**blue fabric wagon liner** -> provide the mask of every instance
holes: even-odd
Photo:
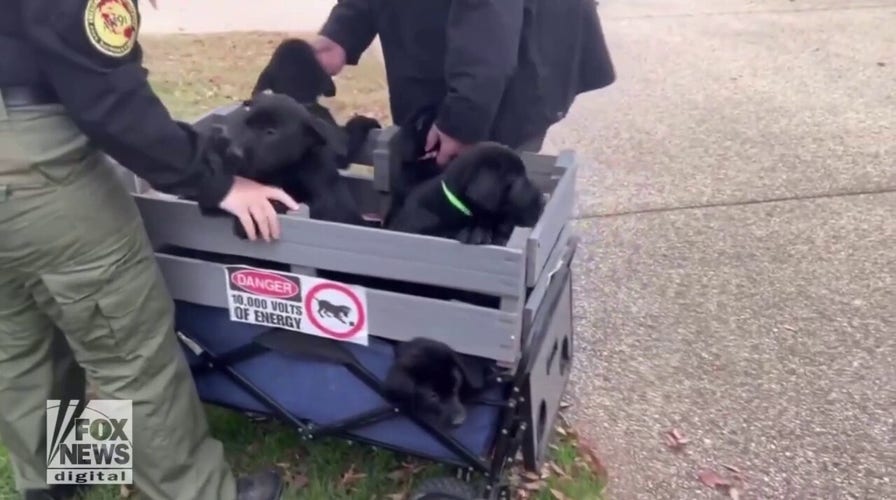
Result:
[[[310,423],[311,433],[318,435],[343,432],[352,439],[441,462],[466,466],[466,461],[429,431],[398,411],[367,382],[382,383],[393,360],[392,343],[371,336],[369,346],[332,341],[285,330],[274,331],[268,327],[231,321],[227,310],[176,300],[176,328],[189,342],[197,344],[207,353],[199,356],[185,344],[185,350],[201,399],[206,402],[240,411],[276,417],[271,407],[271,401],[297,420]],[[495,384],[482,394],[483,403],[468,405],[468,416],[463,425],[445,433],[480,460],[488,460],[500,425],[504,396],[502,384]],[[286,345],[286,352],[260,345],[266,338]],[[255,387],[244,387],[224,371],[227,367]],[[220,359],[216,369],[204,369],[210,357]],[[243,359],[233,359],[233,353],[242,354]],[[361,376],[352,371],[353,366],[360,368]],[[365,382],[364,375],[373,379]]]

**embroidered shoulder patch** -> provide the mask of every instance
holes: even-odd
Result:
[[[89,41],[100,52],[111,57],[122,57],[130,53],[136,42],[139,25],[139,17],[133,0],[88,0],[84,16],[85,29]]]

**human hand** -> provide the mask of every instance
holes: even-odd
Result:
[[[425,154],[421,157],[425,159],[435,157],[437,164],[441,166],[445,165],[455,157],[469,147],[469,146],[458,141],[439,130],[434,123],[427,135],[425,147]],[[435,150],[436,146],[438,146],[438,150]]]
[[[324,36],[320,35],[313,39],[310,43],[314,50],[319,63],[330,76],[334,76],[340,72],[346,63],[346,55],[345,51],[339,44]]]
[[[269,200],[276,200],[284,204],[291,210],[298,210],[298,204],[281,189],[261,184],[246,178],[237,176],[231,189],[221,202],[218,207],[232,214],[239,219],[249,239],[253,241],[257,239],[256,230],[256,222],[264,240],[270,242],[271,238],[278,239],[280,235],[279,222],[276,211]]]

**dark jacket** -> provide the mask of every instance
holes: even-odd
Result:
[[[578,94],[608,86],[615,81],[615,74],[593,0],[339,0],[320,32],[346,49],[348,64],[355,64],[376,35],[380,36],[385,61],[393,122],[401,123],[424,105],[442,102],[437,125],[447,134],[463,142],[494,140],[516,147],[541,134],[563,117]]]
[[[86,0],[12,0],[0,18],[0,86],[42,86],[52,89],[68,115],[96,146],[159,190],[195,199],[202,207],[215,208],[232,186],[234,176],[222,165],[213,164],[207,159],[201,138],[190,125],[174,120],[147,82],[147,72],[142,65],[142,51],[136,40],[139,30],[139,13],[134,2],[133,45],[116,53],[105,53],[90,41],[90,32],[85,22],[85,12],[90,3]]]

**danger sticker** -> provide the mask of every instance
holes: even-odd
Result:
[[[368,346],[367,311],[366,294],[363,288],[314,277],[242,266],[225,266],[230,319],[234,321],[289,330]]]

